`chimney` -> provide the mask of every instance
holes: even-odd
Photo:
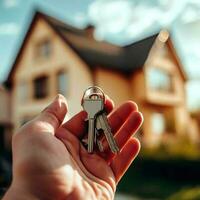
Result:
[[[166,29],[162,29],[164,30],[161,30],[158,36],[158,40],[163,43],[165,43],[169,37],[169,33]]]
[[[85,30],[88,37],[90,38],[94,38],[94,34],[93,36],[95,28],[93,25],[88,25]]]

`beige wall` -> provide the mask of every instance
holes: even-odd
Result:
[[[130,78],[131,92],[131,96],[134,101],[139,105],[142,106],[142,103],[143,105],[145,98],[146,100],[146,92],[145,79],[143,67],[140,67],[142,68],[138,70],[133,73]],[[142,107],[141,108],[142,110]]]
[[[129,83],[129,79],[124,75],[121,73],[114,71],[108,70],[100,67],[95,69],[94,78],[95,76],[95,84],[99,86],[103,89],[105,93],[109,95],[109,97],[113,99],[115,103],[116,106],[127,100],[131,99],[131,88]]]
[[[166,113],[168,109],[170,111],[171,119],[174,120],[175,130],[174,135],[181,134],[187,132],[187,125],[189,121],[189,114],[186,108],[185,98],[186,100],[185,91],[185,82],[183,78],[169,49],[167,45],[157,41],[154,46],[145,64],[144,73],[140,73],[143,77],[144,89],[145,92],[141,93],[145,95],[141,95],[143,100],[138,102],[140,102],[141,107],[144,116],[143,133],[145,137],[143,137],[144,143],[149,145],[157,143],[161,138],[160,136],[153,133],[151,121],[152,115],[154,112],[159,111]],[[153,91],[148,87],[147,76],[147,71],[152,67],[154,67],[162,69],[169,73],[173,78],[173,86],[174,90],[170,93],[164,92]]]
[[[69,79],[69,86],[66,87],[70,90],[66,92],[66,97],[68,101],[69,105],[69,114],[72,115],[78,112],[81,108],[80,102],[84,89],[93,84],[91,73],[88,67],[73,51],[69,46],[65,44],[62,40],[45,21],[41,19],[42,20],[37,21],[27,42],[21,56],[20,61],[17,66],[17,70],[14,76],[14,84],[12,96],[13,112],[13,120],[16,129],[20,124],[24,117],[32,117],[38,113],[55,97],[57,92],[56,88],[57,84],[56,79],[56,74],[61,70],[65,70],[68,75]],[[49,77],[48,86],[49,95],[45,99],[37,100],[33,98],[33,79],[41,75],[46,75]],[[49,59],[37,59],[34,57],[35,53],[35,45],[41,41],[46,38],[48,38],[51,40],[53,52]],[[23,99],[20,99],[20,86],[19,88],[21,82],[25,82],[27,85],[27,98]]]
[[[10,93],[4,89],[4,88],[0,86],[0,124],[9,124],[11,123],[11,119],[9,118],[11,118],[10,105],[11,107],[10,102],[11,104],[10,99]]]
[[[180,73],[177,66],[176,67],[176,63],[173,59],[167,45],[161,44],[163,46],[158,46],[158,43],[157,46],[154,50],[153,54],[149,57],[145,65],[145,74],[147,74],[148,70],[153,67],[153,68],[157,68],[162,69],[167,72],[172,76],[173,86],[174,91],[169,93],[165,92],[164,93],[153,91],[149,89],[148,89],[146,94],[149,101],[152,102],[167,105],[165,104],[173,105],[177,105],[181,103],[183,101],[185,101],[185,92],[184,94],[185,88],[185,84],[183,78]],[[147,88],[148,88],[147,82],[147,78],[145,83]]]

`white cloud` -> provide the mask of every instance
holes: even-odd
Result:
[[[8,8],[10,8],[18,6],[20,0],[4,0],[3,2],[5,7]]]
[[[19,25],[15,23],[11,22],[12,23],[8,23],[0,24],[0,35],[17,35],[19,33],[20,29]]]
[[[147,35],[158,29],[162,27],[168,27],[176,18],[182,11],[185,5],[186,0],[182,0],[184,3],[180,4],[179,0],[174,0],[173,3],[169,0],[160,0],[155,4],[147,4],[143,1],[136,2],[131,0],[96,0],[91,3],[88,10],[88,16],[90,20],[96,27],[95,33],[96,39],[108,40],[112,42],[120,44],[124,44],[137,39],[141,39],[141,36],[145,34]]]
[[[99,40],[103,40],[109,37],[108,35],[112,35],[112,41],[116,36],[120,35],[124,35],[124,30],[128,27],[132,20],[132,15],[134,3],[128,0],[116,0],[118,1],[112,0],[97,0],[90,4],[88,11],[88,16],[91,23],[96,26],[95,33],[95,38]]]

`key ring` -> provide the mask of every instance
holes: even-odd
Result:
[[[105,95],[103,91],[100,87],[96,86],[91,86],[87,88],[84,92],[83,97],[81,101],[81,106],[83,104],[83,100],[85,97],[89,97],[88,98],[92,96],[93,95],[100,93],[102,95],[103,101],[104,103],[105,101]],[[87,92],[89,92],[92,93],[88,95],[87,95]],[[91,90],[93,90],[93,92],[91,92],[89,91]]]

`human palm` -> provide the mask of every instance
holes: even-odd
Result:
[[[26,199],[57,200],[72,200],[91,200],[95,199],[106,200],[112,200],[114,196],[116,185],[127,169],[137,154],[140,146],[138,141],[130,136],[138,129],[142,121],[142,117],[134,103],[130,102],[125,103],[115,110],[109,116],[109,122],[115,135],[115,138],[121,150],[117,155],[112,154],[108,146],[107,142],[103,139],[104,153],[98,153],[88,154],[87,151],[79,141],[86,135],[86,129],[85,122],[86,114],[83,110],[67,122],[62,124],[65,115],[67,111],[66,101],[63,97],[59,95],[56,100],[37,117],[20,129],[13,139],[13,182],[11,188],[15,188],[16,191],[28,191],[32,196]],[[105,107],[109,113],[113,107],[112,101],[107,98]]]

